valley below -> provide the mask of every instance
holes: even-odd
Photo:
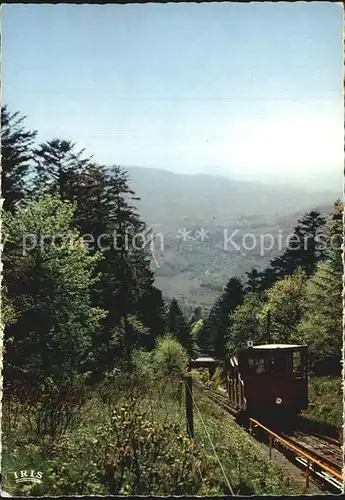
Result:
[[[260,271],[267,267],[269,261],[285,251],[287,236],[293,232],[299,218],[305,213],[315,209],[328,214],[334,200],[341,195],[335,192],[267,185],[257,182],[241,181],[210,175],[184,175],[158,169],[130,167],[128,171],[132,188],[140,198],[137,207],[143,219],[152,230],[149,247],[152,258],[151,266],[156,278],[156,284],[167,300],[175,297],[185,304],[192,306],[199,305],[207,309],[221,292],[224,285],[234,275],[244,280],[247,272],[254,268]]]

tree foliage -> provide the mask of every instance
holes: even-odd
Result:
[[[271,260],[268,268],[260,274],[259,279],[255,272],[255,290],[260,291],[264,290],[272,286],[277,279],[291,275],[299,268],[303,269],[308,277],[312,275],[318,262],[324,258],[324,247],[325,243],[323,235],[323,230],[325,223],[325,219],[318,210],[313,210],[307,213],[299,220],[294,232],[288,239],[288,247],[282,255]],[[253,279],[252,272],[248,278]]]
[[[231,278],[226,285],[222,294],[214,303],[207,318],[203,324],[202,330],[199,335],[199,346],[201,350],[207,352],[212,351],[217,359],[225,359],[227,339],[227,333],[232,320],[232,312],[242,303],[244,294],[241,281],[237,278]]]
[[[248,272],[245,286],[233,276],[222,290],[220,282],[206,285],[223,292],[209,309],[178,303],[174,298],[168,308],[159,289],[154,286],[155,276],[151,269],[150,231],[137,210],[139,199],[132,189],[128,172],[118,165],[108,166],[98,164],[73,142],[63,138],[56,138],[35,146],[36,132],[26,130],[19,112],[12,114],[2,106],[2,187],[4,199],[4,226],[7,240],[3,254],[4,272],[2,295],[2,309],[5,326],[4,364],[5,396],[14,393],[23,403],[36,396],[34,414],[36,433],[55,437],[64,433],[83,401],[86,384],[104,383],[113,398],[114,372],[124,383],[144,378],[177,380],[185,375],[189,358],[199,353],[210,354],[221,360],[251,340],[255,342],[299,342],[308,344],[312,368],[326,373],[340,360],[342,333],[342,265],[343,205],[338,199],[326,220],[317,210],[310,211],[297,222],[289,247],[262,272],[254,268]],[[122,491],[114,467],[109,467],[110,474],[107,491]],[[139,467],[135,457],[124,447],[118,457],[117,466],[127,460]],[[143,441],[152,437],[147,428],[136,436]],[[176,470],[181,472],[180,463],[176,464]]]
[[[326,238],[327,245],[325,253],[325,258],[331,260],[335,270],[339,272],[342,270],[343,266],[342,258],[343,254],[343,249],[342,249],[344,234],[343,214],[344,210],[344,204],[340,200],[336,200],[333,207],[333,210],[326,219],[325,226],[325,230]]]
[[[242,304],[240,305],[234,310],[231,325],[229,329],[228,338],[227,350],[230,354],[240,348],[245,348],[249,340],[253,341],[256,344],[260,343],[264,341],[266,332],[261,320],[260,319],[260,314],[264,306],[264,303],[260,295],[252,292],[250,292],[245,297]]]
[[[245,288],[246,292],[252,292],[254,293],[260,290],[261,273],[256,269],[254,268],[253,267],[251,271],[246,273],[247,275],[247,279],[246,286]]]
[[[287,276],[277,281],[267,293],[268,300],[262,309],[260,315],[260,320],[262,325],[267,324],[267,313],[269,313],[269,328],[267,341],[277,343],[293,343],[296,339],[297,327],[303,316],[305,303],[306,285],[306,274],[302,269],[298,269],[292,276]]]
[[[34,151],[34,158],[36,174],[35,181],[35,187],[43,193],[58,194],[62,200],[74,200],[74,195],[79,181],[80,175],[90,163],[90,158],[83,158],[84,150],[76,151],[76,144],[69,141],[56,138],[39,145]]]
[[[301,342],[309,345],[310,357],[313,365],[317,364],[321,365],[326,363],[328,371],[333,366],[336,372],[340,372],[340,361],[343,338],[342,323],[343,304],[342,295],[342,272],[337,269],[332,261],[329,260],[318,264],[316,272],[310,279],[306,287],[305,314],[298,328],[299,338]]]
[[[176,299],[173,299],[170,304],[169,310],[167,316],[167,330],[175,336],[175,337],[186,350],[190,355],[192,352],[192,339],[190,334],[190,330],[185,319],[181,309]]]
[[[7,214],[4,220],[5,231],[8,238],[4,260],[4,282],[15,313],[15,320],[5,326],[6,355],[4,372],[7,379],[19,382],[25,386],[34,386],[48,376],[58,381],[83,370],[83,365],[90,354],[92,338],[99,327],[99,323],[105,312],[92,307],[90,298],[91,290],[98,278],[95,272],[95,266],[99,256],[88,255],[78,231],[71,223],[74,207],[69,203],[62,203],[57,197],[45,196],[36,201],[30,201],[13,215]]]
[[[166,337],[158,339],[156,347],[154,352],[153,359],[155,370],[161,377],[174,378],[178,378],[182,377],[186,374],[188,363],[188,356],[187,352],[179,342],[171,335],[164,336]]]
[[[28,194],[28,178],[31,168],[33,144],[37,133],[33,131],[26,130],[23,124],[26,117],[21,116],[19,112],[11,113],[6,106],[2,106],[1,111],[1,182],[2,196],[4,199],[3,210],[13,212],[18,203]]]

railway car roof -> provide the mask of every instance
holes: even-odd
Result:
[[[262,345],[256,345],[251,348],[254,349],[290,349],[294,348],[307,347],[304,345],[284,344],[264,344]]]
[[[196,359],[191,360],[194,362],[213,362],[213,364],[216,360],[214,358],[208,357],[200,357]]]

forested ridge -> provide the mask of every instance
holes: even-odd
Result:
[[[15,404],[31,412],[26,423],[33,432],[52,441],[64,435],[92,390],[100,391],[106,400],[110,383],[127,384],[131,381],[153,377],[172,380],[183,372],[188,356],[209,353],[224,361],[249,340],[259,343],[288,343],[309,344],[311,373],[320,376],[336,376],[340,374],[342,335],[342,266],[343,204],[336,199],[332,212],[325,217],[313,209],[297,221],[294,232],[296,239],[305,242],[300,248],[288,248],[262,272],[252,269],[244,281],[234,276],[226,283],[208,312],[198,306],[188,318],[177,300],[164,301],[160,290],[154,286],[154,274],[150,267],[151,254],[148,248],[135,244],[137,235],[148,229],[137,210],[137,196],[132,190],[128,173],[122,167],[101,165],[70,139],[56,138],[39,144],[36,131],[27,130],[24,116],[3,106],[1,118],[2,162],[2,235],[3,241],[2,320],[4,327],[4,359],[3,363],[4,399],[7,432],[17,424],[7,404]],[[77,489],[79,493],[134,492],[121,489],[124,485],[107,478],[105,490]],[[191,477],[187,490],[178,490],[173,480],[165,485],[169,492],[192,494],[200,490]],[[134,494],[162,491],[138,486]],[[63,454],[76,445],[63,442]],[[187,445],[186,460],[193,460]],[[99,246],[100,235],[108,235]],[[69,492],[61,487],[60,494]]]

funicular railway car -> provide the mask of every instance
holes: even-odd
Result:
[[[297,414],[308,406],[308,358],[307,346],[280,344],[255,345],[241,350],[231,358],[227,381],[227,388],[230,404],[238,410],[250,415],[283,413],[286,415]]]

